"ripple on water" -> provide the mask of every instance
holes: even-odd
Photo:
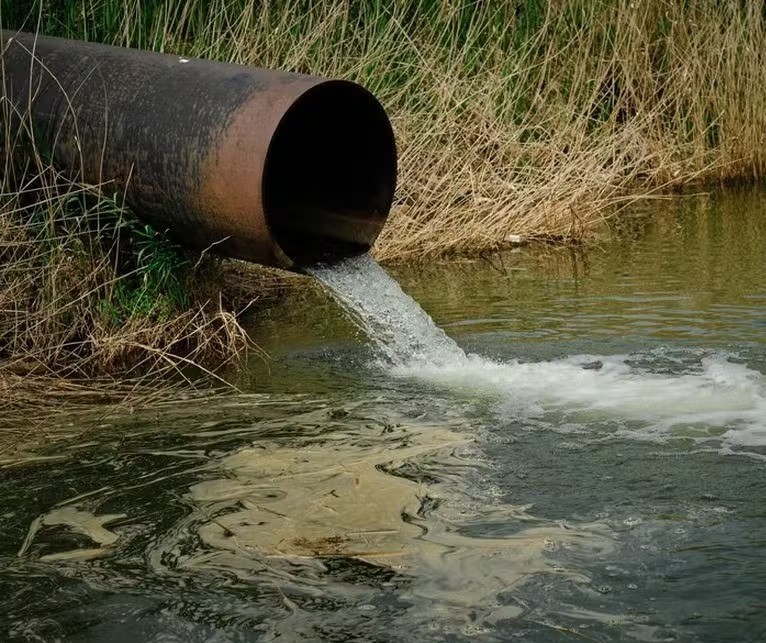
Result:
[[[288,628],[309,638],[324,628],[338,628],[374,613],[382,641],[388,628],[465,636],[491,630],[497,622],[519,618],[528,611],[512,597],[534,576],[553,576],[579,585],[591,582],[585,567],[557,561],[558,552],[578,552],[583,559],[605,555],[614,548],[610,531],[603,523],[563,524],[534,517],[529,508],[501,503],[482,487],[484,464],[476,442],[479,434],[465,431],[462,414],[446,408],[444,422],[410,421],[372,402],[341,412],[320,403],[303,413],[287,407],[283,418],[241,425],[224,420],[190,431],[190,418],[174,424],[175,445],[147,430],[144,442],[137,435],[111,463],[112,483],[98,493],[62,500],[32,520],[15,566],[43,568],[56,564],[57,573],[84,581],[89,589],[76,592],[139,595],[138,606],[112,605],[108,611],[129,610],[121,616],[137,627],[147,603],[163,605],[163,612],[179,617],[178,629],[186,631],[191,621],[209,625],[219,619],[225,628],[259,628],[274,635]],[[132,460],[151,470],[159,461],[180,463],[170,477],[156,475],[137,485],[143,474],[124,465]],[[489,521],[518,525],[504,536],[478,535],[464,527]],[[176,497],[175,519],[147,513],[147,505],[166,503]],[[184,587],[182,594],[173,598],[171,587]],[[108,510],[117,504],[123,511],[118,515]],[[384,423],[369,419],[384,414]],[[77,534],[75,547],[67,534]],[[98,606],[90,616],[98,621]],[[219,448],[232,439],[231,448]]]

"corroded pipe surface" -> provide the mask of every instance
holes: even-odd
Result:
[[[113,191],[124,191],[129,205],[139,216],[161,229],[168,229],[183,244],[266,264],[295,268],[317,260],[334,260],[370,248],[381,230],[390,209],[396,182],[396,153],[393,132],[383,108],[367,90],[351,82],[253,68],[62,39],[2,31],[3,96],[20,113],[30,113],[37,141],[68,176],[92,183],[114,181]]]

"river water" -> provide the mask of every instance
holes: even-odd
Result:
[[[617,231],[589,250],[525,248],[480,260],[461,260],[389,271],[427,313],[398,328],[402,316],[396,286],[371,278],[369,293],[358,280],[375,267],[350,266],[331,277],[359,312],[353,320],[328,293],[308,282],[302,291],[252,320],[252,333],[270,357],[240,378],[244,393],[202,403],[191,398],[124,415],[65,413],[41,426],[16,427],[15,447],[0,451],[0,637],[4,640],[222,641],[293,640],[366,641],[614,641],[758,641],[766,639],[766,220],[766,193],[734,191],[660,200],[627,211]],[[377,300],[384,310],[363,310]]]

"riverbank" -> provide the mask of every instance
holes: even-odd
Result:
[[[229,386],[221,371],[239,368],[249,360],[262,358],[239,320],[253,305],[278,296],[286,281],[246,265],[184,250],[165,234],[140,223],[114,198],[109,198],[96,187],[70,183],[32,155],[22,173],[7,172],[0,184],[0,411],[55,407],[65,401],[88,405],[97,402],[145,401],[187,389]],[[6,159],[14,157],[14,150],[5,148]]]
[[[763,179],[766,162],[766,68],[758,52],[766,51],[766,19],[760,2],[710,3],[535,1],[469,3],[423,0],[417,3],[335,2],[252,3],[246,0],[172,1],[146,7],[120,0],[87,2],[2,1],[2,20],[5,27],[354,80],[371,89],[389,111],[397,134],[400,158],[399,189],[393,211],[374,251],[379,261],[421,261],[456,253],[480,253],[503,248],[518,238],[584,242],[594,228],[625,204],[650,193],[698,183]],[[191,363],[208,379],[252,350],[238,316],[248,303],[231,301],[221,276],[228,268],[207,256],[203,261],[174,245],[171,239],[136,222],[97,187],[67,185],[38,158],[15,177],[4,179],[0,209],[0,283],[2,290],[0,373],[89,378],[105,374],[160,380],[171,373],[187,379]]]

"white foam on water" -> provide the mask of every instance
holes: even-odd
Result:
[[[588,430],[600,418],[618,418],[633,422],[623,432],[642,438],[658,439],[680,435],[699,440],[716,439],[724,451],[731,448],[766,446],[766,379],[763,374],[722,354],[703,357],[694,370],[676,374],[657,373],[631,364],[631,355],[579,355],[551,361],[526,363],[516,360],[501,362],[466,353],[438,327],[423,309],[368,255],[360,255],[337,265],[316,268],[311,271],[328,288],[368,335],[376,351],[392,375],[445,386],[460,395],[471,394],[499,399],[505,412],[522,417],[545,417],[555,413],[559,424],[577,425]]]
[[[745,446],[766,445],[766,380],[760,372],[730,361],[724,356],[703,357],[699,372],[674,375],[658,374],[630,365],[628,356],[576,356],[554,361],[523,363],[516,360],[500,363],[470,354],[462,363],[441,367],[412,363],[396,367],[393,371],[398,376],[420,379],[458,389],[502,398],[504,409],[522,416],[539,416],[555,411],[586,426],[597,417],[617,417],[637,422],[640,427],[631,430],[641,432],[646,437],[658,437],[683,430],[691,437],[723,437],[725,441]],[[599,368],[589,367],[595,362],[601,363]]]

